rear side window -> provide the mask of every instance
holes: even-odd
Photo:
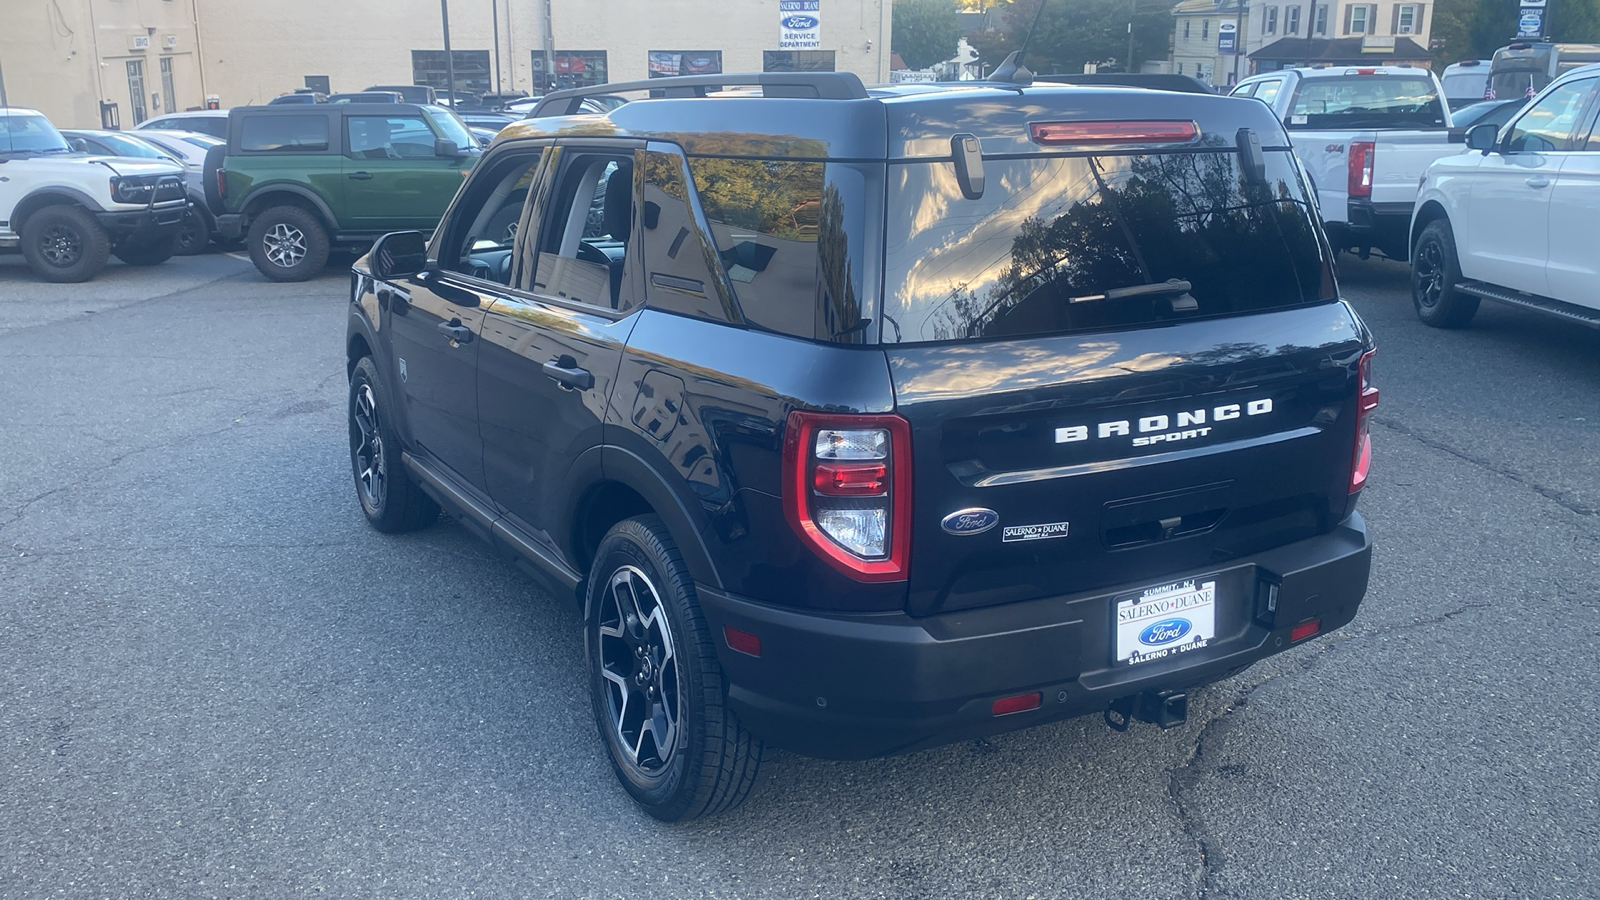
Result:
[[[987,190],[979,200],[965,200],[949,161],[890,165],[883,342],[956,341],[1111,329],[1281,308],[1333,298],[1334,285],[1317,240],[1311,209],[1289,150],[1266,151],[1267,184],[1246,184],[1239,173],[1236,153],[1226,149],[1159,154],[985,159]],[[1186,291],[1172,290],[1172,280],[1189,283]]]
[[[720,266],[716,247],[699,226],[692,208],[688,174],[682,156],[653,150],[642,152],[643,173],[641,221],[648,302],[651,307],[689,316],[723,322],[739,320],[734,301],[715,269]]]
[[[1444,107],[1431,79],[1423,77],[1393,77],[1350,75],[1301,79],[1284,124],[1290,129],[1397,128],[1431,128],[1444,126]]]
[[[258,115],[245,117],[241,124],[240,149],[249,152],[302,152],[325,151],[329,148],[329,130],[327,117],[323,115]]]

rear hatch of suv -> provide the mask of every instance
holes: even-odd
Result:
[[[888,358],[899,414],[910,423],[914,479],[908,610],[925,614],[1150,583],[1329,531],[1353,509],[1360,363],[1371,344],[1363,325],[1338,297],[1325,244],[1283,128],[1259,102],[1147,92],[1028,92],[1025,103],[997,102],[963,110],[905,109],[890,134],[916,135],[937,121],[982,122],[981,196],[969,161],[964,175],[949,147],[935,157],[929,142],[906,139],[888,168],[886,273],[881,340]]]

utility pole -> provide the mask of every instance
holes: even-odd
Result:
[[[3,70],[3,66],[0,66],[0,108],[4,108],[9,107],[4,80]]]
[[[1246,35],[1245,26],[1247,18],[1246,7],[1244,0],[1236,0],[1237,4],[1236,13],[1236,26],[1234,44],[1235,60],[1233,66],[1234,72],[1233,83],[1237,84],[1246,76],[1242,70],[1246,52],[1245,39]]]
[[[449,26],[448,0],[441,0],[442,22],[442,31],[444,50],[446,57],[450,104],[454,109],[456,96],[455,93],[456,83],[453,62],[453,56],[450,43]]]
[[[1315,31],[1316,13],[1316,0],[1310,0],[1309,11],[1309,17],[1307,23],[1307,32],[1305,66],[1309,68],[1312,64],[1313,50],[1313,36]]]
[[[500,0],[491,0],[492,14],[496,84],[496,93],[504,93],[501,75],[501,48],[498,30],[498,12]]]
[[[555,45],[553,31],[553,17],[551,0],[543,0],[543,53],[545,65],[545,84],[538,90],[541,95],[555,89]]]

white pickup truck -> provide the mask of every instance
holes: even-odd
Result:
[[[1324,224],[1334,248],[1368,255],[1374,249],[1391,258],[1405,261],[1409,252],[1408,231],[1421,175],[1435,159],[1462,152],[1462,145],[1449,142],[1451,122],[1438,79],[1430,70],[1402,66],[1292,68],[1246,78],[1230,93],[1234,96],[1251,96],[1266,102],[1282,120],[1317,194]]]

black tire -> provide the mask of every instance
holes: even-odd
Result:
[[[154,266],[165,262],[173,256],[177,248],[178,238],[177,232],[169,231],[155,238],[139,237],[130,237],[123,240],[113,249],[113,253],[126,264],[132,266]]]
[[[727,703],[726,680],[718,663],[713,639],[698,604],[692,580],[662,520],[650,514],[626,520],[613,527],[598,545],[585,603],[585,654],[597,727],[621,785],[648,814],[663,821],[679,821],[724,811],[742,802],[754,786],[762,754],[762,743],[745,729]]]
[[[66,205],[52,205],[40,209],[27,218],[21,228],[21,247],[25,260],[36,275],[46,281],[60,283],[79,283],[93,279],[107,264],[110,248],[110,238],[91,213],[81,207]]]
[[[187,213],[176,238],[176,254],[182,256],[192,256],[207,252],[213,236],[213,230],[206,214],[196,209],[192,209]]]
[[[1419,237],[1411,255],[1411,281],[1414,307],[1419,318],[1426,325],[1441,328],[1460,328],[1469,324],[1479,307],[1479,298],[1459,292],[1456,287],[1462,280],[1452,230],[1447,220],[1439,219],[1427,225]]]
[[[433,524],[440,514],[440,508],[411,478],[400,458],[401,445],[388,418],[388,396],[370,357],[363,357],[352,371],[347,409],[352,471],[359,502],[368,522],[381,533],[399,533],[423,529]]]
[[[326,230],[316,215],[300,207],[280,206],[270,208],[256,217],[250,227],[247,242],[250,256],[257,269],[271,280],[282,282],[296,282],[308,280],[321,272],[326,267],[330,246]]]

